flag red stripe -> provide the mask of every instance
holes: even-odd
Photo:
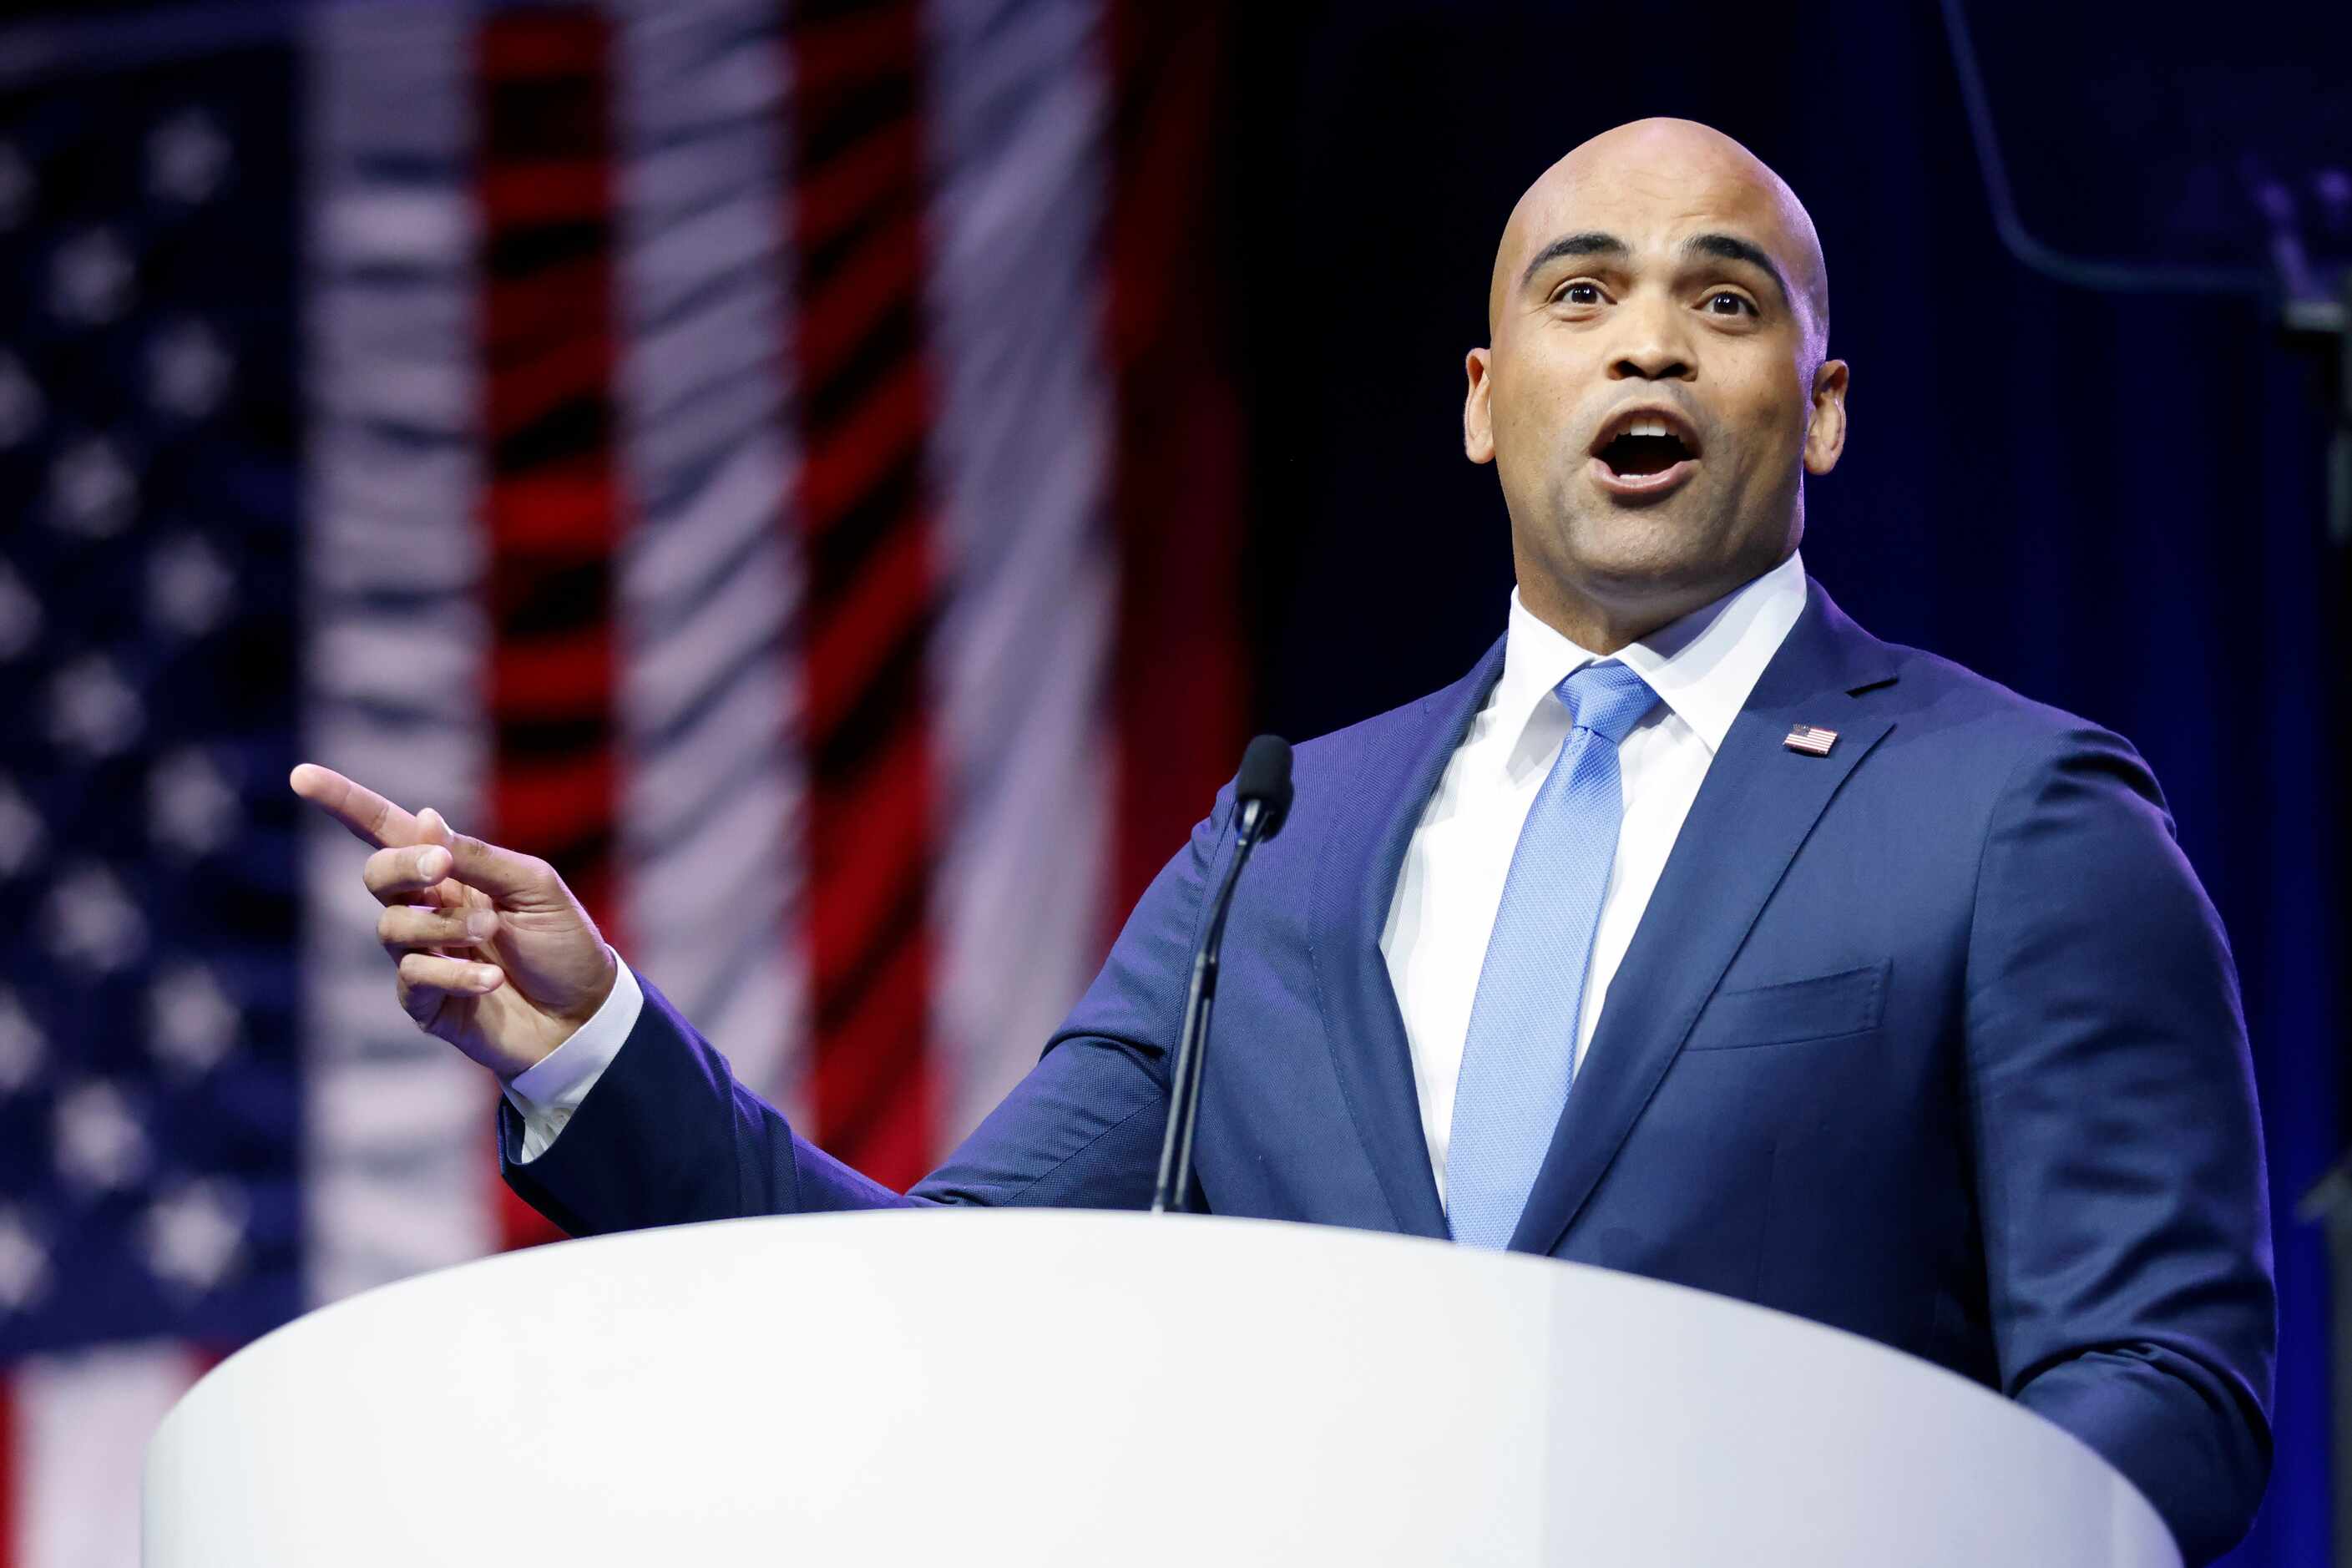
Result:
[[[909,121],[884,126],[830,162],[808,172],[796,208],[800,222],[799,241],[806,249],[819,249],[831,243],[854,221],[871,216],[877,203],[903,193],[904,169],[920,157],[919,123]]]
[[[936,1158],[929,1146],[930,1130],[922,1120],[905,1115],[905,1097],[911,1086],[929,1086],[934,1077],[925,1055],[931,955],[928,935],[893,944],[881,963],[864,979],[868,998],[835,1023],[831,1031],[838,1046],[818,1064],[814,1088],[818,1102],[832,1109],[831,1140],[859,1149],[861,1169],[874,1164],[926,1167]]]
[[[609,176],[607,167],[599,161],[545,159],[530,169],[486,172],[480,183],[483,201],[516,221],[548,222],[596,215],[603,210]]]
[[[596,8],[578,5],[492,13],[478,33],[479,148],[476,191],[482,236],[481,383],[488,442],[484,509],[492,643],[488,679],[493,748],[485,832],[511,847],[552,861],[617,943],[611,881],[615,813],[614,559],[620,531],[614,382],[615,331],[611,28]],[[501,1190],[500,1240],[510,1247],[552,1237],[551,1226]]]
[[[804,325],[793,345],[805,456],[795,514],[810,570],[802,673],[810,776],[806,811],[808,956],[814,990],[811,1094],[814,1134],[832,1152],[893,1187],[911,1185],[933,1162],[935,1073],[928,1031],[932,958],[928,892],[936,858],[935,755],[924,662],[940,590],[922,438],[935,410],[919,288],[929,262],[919,221],[927,193],[919,82],[926,47],[920,6],[904,0],[855,5],[834,0],[789,7],[794,318]]]
[[[582,539],[593,539],[603,525],[599,520],[614,516],[617,504],[611,473],[600,466],[575,472],[553,471],[511,476],[488,501],[497,510],[497,529],[510,548],[552,556],[580,552]]]
[[[891,309],[911,298],[919,286],[918,244],[910,216],[877,226],[856,246],[856,253],[827,284],[822,298],[810,301],[810,312],[797,322],[800,362],[821,379],[829,379],[841,369],[856,345],[874,332]]]
[[[515,80],[527,85],[562,76],[601,74],[605,68],[607,40],[602,31],[583,26],[583,18],[594,19],[592,10],[582,5],[543,5],[512,10],[498,17],[477,37],[476,58],[478,73],[493,84]],[[551,132],[544,139],[551,145],[577,144],[579,138],[571,127],[550,120]]]
[[[501,841],[511,845],[519,839],[563,844],[585,843],[610,833],[615,784],[610,753],[583,753],[548,758],[505,760],[492,788],[492,816],[522,830],[500,833]],[[581,876],[603,876],[610,870],[601,858]],[[575,881],[574,891],[583,891],[583,883]]]
[[[888,4],[866,5],[857,0],[831,0],[831,4],[803,4],[793,8],[793,90],[814,104],[837,99],[845,92],[911,71],[919,58],[922,43],[917,9],[898,0]],[[804,113],[800,119],[803,127],[811,122]]]
[[[824,450],[811,454],[803,468],[802,496],[808,529],[818,532],[834,526],[856,501],[873,493],[895,471],[921,462],[920,446],[929,408],[929,386],[921,366],[908,360],[885,371],[865,397],[825,430]]]
[[[908,888],[919,886],[929,863],[928,821],[933,804],[921,763],[926,736],[903,728],[851,779],[842,779],[844,797],[833,819],[837,833],[811,847],[811,864],[831,889],[826,939],[814,957],[820,998],[830,996],[897,911],[906,907]]]
[[[1244,511],[1242,426],[1234,375],[1223,360],[1214,284],[1223,247],[1216,234],[1212,188],[1220,45],[1218,6],[1183,7],[1117,0],[1111,5],[1115,110],[1108,337],[1119,405],[1114,503],[1121,585],[1113,687],[1119,752],[1113,910],[1123,917],[1233,772],[1246,728],[1244,644],[1237,590]]]
[[[596,331],[552,326],[562,336],[529,340],[510,332],[507,342],[490,345],[503,366],[495,384],[485,389],[487,423],[493,439],[506,438],[551,414],[565,402],[604,395],[614,357],[614,345]],[[569,306],[593,295],[600,282],[608,281],[610,273],[582,268],[576,279],[543,279],[532,300]],[[580,478],[605,479],[602,470]]]
[[[523,214],[499,215],[507,226],[490,239],[509,241],[534,229],[561,228],[574,232],[562,237],[585,254],[560,253],[534,258],[526,272],[518,277],[494,276],[486,280],[485,307],[480,323],[488,348],[499,353],[527,353],[534,346],[552,345],[586,331],[596,335],[593,341],[604,342],[601,322],[583,321],[573,313],[581,299],[610,279],[610,255],[595,247],[595,226],[583,215],[551,221]],[[481,201],[480,209],[486,216],[495,210]]]
[[[611,697],[609,673],[614,656],[609,626],[583,626],[500,649],[499,680],[509,711],[541,718],[593,717]]]
[[[839,590],[834,604],[810,616],[807,643],[806,711],[812,736],[826,736],[847,729],[861,706],[872,708],[875,680],[903,653],[910,638],[919,638],[937,589],[926,542],[904,530],[873,552],[865,572]],[[884,718],[908,752],[908,764],[927,772],[929,752],[914,717],[899,713]],[[855,811],[854,800],[832,802],[833,809],[845,815]],[[831,772],[821,748],[814,763],[819,773]]]

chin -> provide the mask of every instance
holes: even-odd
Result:
[[[1570,520],[1559,532],[1565,549],[1555,558],[1562,575],[1585,586],[1586,591],[1604,598],[1639,600],[1685,593],[1716,584],[1735,567],[1724,559],[1717,539],[1703,535],[1687,521],[1655,509],[1634,513],[1617,512]]]

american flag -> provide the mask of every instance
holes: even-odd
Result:
[[[398,1012],[351,839],[297,811],[285,774],[307,757],[560,865],[619,946],[817,1139],[887,1182],[909,1183],[1022,1073],[1097,963],[1120,911],[1206,804],[1237,742],[1236,426],[1193,264],[1205,222],[1213,13],[1094,0],[613,0],[535,6],[375,4],[192,9],[0,34],[0,896],[12,912],[0,967],[0,1568],[115,1568],[137,1560],[137,1468],[152,1425],[212,1361],[315,1304],[549,1233],[496,1184],[489,1080]]]
[[[1837,738],[1837,731],[1815,726],[1800,723],[1792,725],[1784,741],[1784,747],[1816,756],[1827,756]]]

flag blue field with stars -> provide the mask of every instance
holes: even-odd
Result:
[[[291,53],[266,41],[109,69],[56,69],[0,93],[0,891],[9,928],[0,975],[0,1357],[152,1338],[229,1347],[285,1319],[299,1305],[294,813],[282,782],[296,755],[298,417]]]

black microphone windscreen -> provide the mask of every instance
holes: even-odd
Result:
[[[1259,801],[1261,807],[1260,842],[1272,839],[1280,829],[1293,800],[1290,744],[1276,735],[1262,734],[1251,741],[1243,756],[1235,784],[1237,802]]]

